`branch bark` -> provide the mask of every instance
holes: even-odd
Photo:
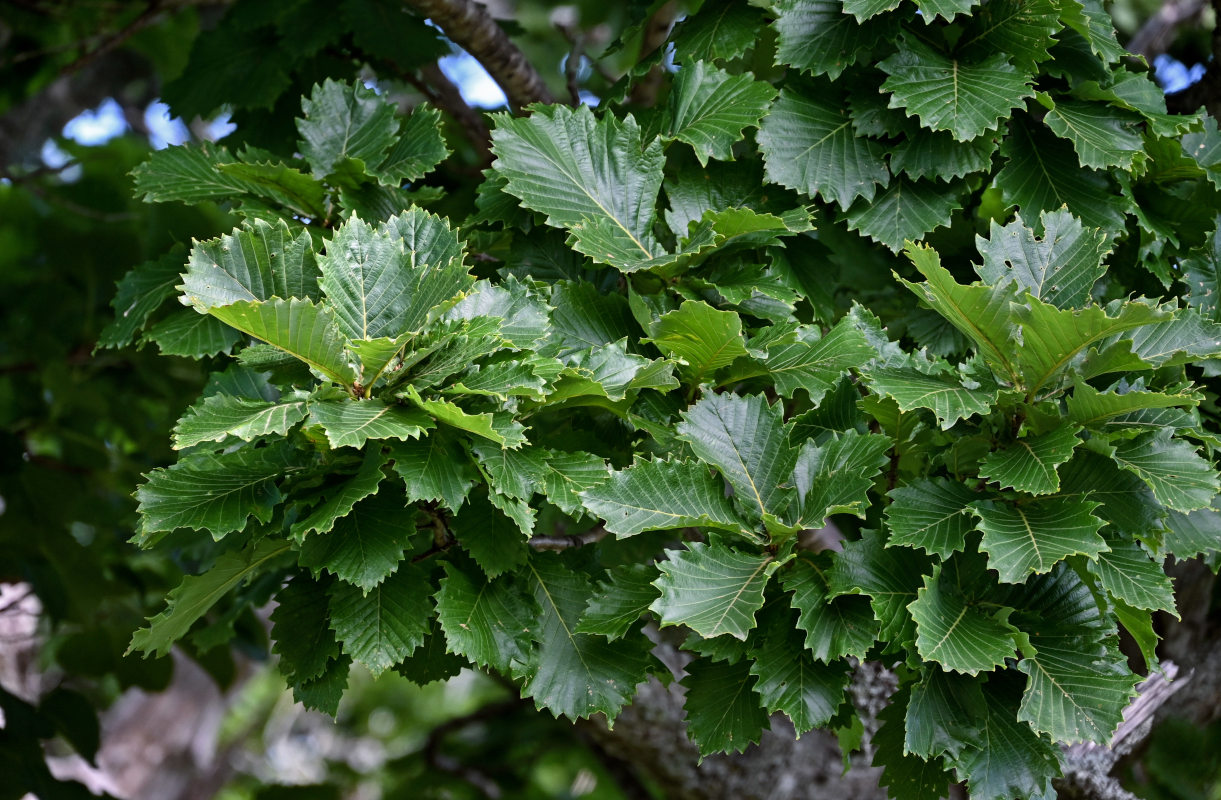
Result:
[[[554,97],[535,68],[498,25],[484,6],[471,0],[407,0],[407,5],[422,15],[431,19],[454,42],[466,50],[479,61],[504,91],[512,108],[517,111],[534,102],[553,103]]]

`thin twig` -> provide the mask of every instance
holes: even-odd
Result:
[[[558,23],[554,26],[561,32],[570,44],[570,50],[565,65],[566,84],[569,94],[571,106],[576,107],[581,104],[579,81],[581,60],[583,56],[585,40],[583,32],[573,26]]]
[[[535,535],[529,541],[530,546],[537,550],[564,550],[584,546],[598,542],[607,536],[608,532],[603,526],[599,525],[581,534],[569,535]]]

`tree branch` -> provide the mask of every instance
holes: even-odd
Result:
[[[561,550],[579,547],[598,542],[609,534],[603,526],[599,525],[583,533],[572,535],[536,535],[529,540],[530,546],[537,550]]]
[[[483,6],[471,0],[407,0],[407,5],[439,26],[448,38],[466,50],[479,61],[504,91],[512,108],[517,111],[534,102],[553,103],[554,98],[535,68],[512,42]]]
[[[1166,51],[1182,26],[1199,22],[1207,5],[1206,0],[1165,0],[1157,13],[1151,16],[1129,42],[1127,48],[1130,52],[1143,56],[1150,61]]]

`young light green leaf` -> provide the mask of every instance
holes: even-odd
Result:
[[[767,555],[752,555],[720,546],[692,542],[687,550],[676,553],[659,565],[662,575],[653,582],[662,594],[649,608],[659,616],[662,626],[685,624],[705,638],[729,634],[742,641],[755,626],[755,612],[763,605],[763,591],[779,562]]]
[[[834,97],[818,97],[811,90],[797,91],[785,88],[763,122],[758,137],[759,147],[763,154],[768,179],[812,197],[816,195],[845,209],[859,196],[872,203],[879,186],[885,187],[891,179],[884,160],[885,147],[875,139],[856,136],[851,119],[843,104]]]
[[[527,663],[514,666],[514,675],[524,679],[524,693],[534,698],[536,706],[573,719],[587,718],[600,711],[611,721],[635,693],[635,686],[644,680],[651,660],[643,637],[631,637],[609,643],[604,637],[574,632],[592,592],[587,577],[566,568],[554,554],[533,555],[527,566],[535,598],[542,611],[532,631],[538,644]]]
[[[392,439],[406,440],[419,438],[421,434],[436,427],[434,421],[421,411],[396,404],[388,404],[379,400],[345,400],[318,401],[309,403],[310,423],[322,426],[331,447],[363,447],[367,440]]]
[[[401,662],[423,643],[433,612],[430,600],[434,588],[424,571],[412,565],[403,565],[368,593],[348,583],[336,582],[331,589],[331,625],[346,654],[367,667],[375,677]]]
[[[436,598],[438,619],[451,648],[477,664],[507,673],[514,663],[526,663],[530,652],[531,632],[538,613],[532,597],[524,593],[511,577],[488,579],[476,570],[464,570],[451,561],[444,565],[446,577],[442,579]]]
[[[1032,494],[1050,494],[1059,490],[1061,482],[1056,467],[1068,461],[1080,440],[1077,435],[1081,428],[1063,425],[1043,434],[1020,437],[1010,444],[987,455],[980,464],[979,477],[998,483],[1002,489],[1011,488]]]
[[[687,674],[680,683],[687,689],[684,705],[686,713],[688,734],[698,747],[701,756],[722,752],[742,752],[752,743],[758,742],[769,717],[761,706],[761,699],[755,690],[756,678],[751,673],[747,662],[730,663],[698,659],[687,667]]]
[[[134,633],[127,652],[138,651],[159,656],[168,655],[173,644],[187,634],[192,625],[225,595],[241,583],[273,568],[289,551],[289,542],[273,539],[263,539],[240,550],[223,554],[210,569],[198,576],[186,576],[181,584],[167,595],[167,609],[149,620],[149,626]]]
[[[141,543],[152,543],[150,534],[168,532],[183,527],[209,531],[215,539],[243,529],[252,514],[260,523],[269,521],[274,509],[283,498],[275,483],[291,465],[282,448],[245,448],[217,455],[202,453],[190,456],[167,468],[157,469],[147,474],[147,480],[136,492],[141,518]]]
[[[1118,443],[1113,458],[1121,467],[1134,473],[1150,487],[1158,501],[1174,511],[1189,512],[1209,507],[1221,488],[1216,470],[1196,453],[1196,448],[1187,442],[1173,437],[1174,431],[1166,429]]]
[[[306,537],[299,552],[299,565],[310,568],[317,574],[321,568],[345,582],[357,586],[367,594],[399,567],[409,543],[408,539],[415,531],[412,510],[408,508],[401,493],[388,491],[358,501],[348,514],[340,518],[325,532]]]
[[[506,448],[517,448],[526,442],[523,425],[516,420],[490,412],[470,414],[454,403],[444,400],[422,398],[415,387],[408,386],[403,394],[417,406],[433,418],[447,425],[469,432],[490,440]]]
[[[710,159],[732,160],[732,146],[742,138],[744,129],[757,126],[778,92],[768,83],[755,81],[749,73],[733,75],[701,61],[683,67],[675,77],[666,108],[665,136],[682,141],[692,146],[702,166]]]
[[[983,534],[980,550],[989,554],[988,566],[997,571],[1002,582],[1019,583],[1026,581],[1031,573],[1046,573],[1060,561],[1073,554],[1082,554],[1092,559],[1108,547],[1098,532],[1104,521],[1092,514],[1098,503],[1063,497],[1052,497],[1026,502],[1011,503],[982,500],[973,504],[972,509],[980,518],[979,529]]]
[[[825,334],[820,336],[814,326],[804,326],[791,336],[786,336],[768,345],[764,363],[774,382],[776,390],[783,397],[792,397],[798,389],[806,389],[812,403],[817,404],[849,368],[859,367],[878,354],[849,318],[845,317]]]
[[[182,449],[210,441],[221,442],[231,435],[246,441],[274,434],[284,435],[307,415],[305,401],[273,402],[248,400],[230,395],[221,394],[208,397],[189,409],[174,428],[174,449]]]
[[[885,512],[890,534],[887,546],[904,546],[920,548],[944,560],[957,551],[964,549],[966,535],[975,529],[975,512],[970,506],[980,495],[961,483],[943,478],[918,480],[893,490],[888,494],[892,501]]]
[[[657,577],[657,569],[653,565],[635,563],[620,566],[608,571],[608,580],[595,590],[577,627],[576,632],[602,635],[613,641],[624,636],[658,598],[659,590],[652,583]]]
[[[1105,272],[1103,260],[1112,247],[1104,231],[1086,228],[1065,207],[1054,211],[1043,211],[1040,216],[1041,238],[1024,224],[1020,215],[1004,228],[992,221],[988,239],[976,236],[977,247],[983,258],[983,264],[976,270],[984,282],[997,285],[1011,278],[1032,295],[1062,309],[1084,306],[1089,300],[1092,287]]]
[[[336,82],[328,78],[321,85],[315,84],[310,97],[301,99],[304,118],[296,119],[296,126],[302,137],[299,147],[317,177],[323,177],[335,170],[344,159],[357,159],[370,167],[381,163],[390,147],[394,144],[399,125],[393,106],[371,89],[358,82],[351,84]]]
[[[789,481],[798,453],[787,444],[780,405],[772,406],[761,396],[740,397],[732,394],[717,395],[708,391],[700,401],[682,413],[683,419],[677,427],[680,438],[688,442],[698,459],[717,467],[734,488],[737,495],[753,517],[761,518],[767,513],[777,517],[784,513],[795,491]]]
[[[997,130],[1000,120],[1022,104],[1022,99],[1034,96],[1029,76],[1012,65],[1004,53],[994,53],[979,63],[969,63],[942,54],[916,39],[908,37],[901,40],[899,51],[877,65],[889,76],[880,88],[891,93],[890,108],[904,108],[909,116],[918,115],[923,125],[932,129],[949,131],[959,141],[966,142],[978,137],[988,130]]]
[[[711,527],[748,534],[750,528],[739,516],[725,493],[723,481],[713,476],[706,465],[696,462],[638,461],[629,468],[611,473],[609,481],[580,492],[582,503],[590,513],[604,520],[607,530],[619,537],[632,536],[647,530],[661,530],[688,527]]]
[[[727,366],[737,358],[748,354],[743,336],[741,319],[736,312],[716,310],[702,301],[685,301],[677,310],[662,315],[652,326],[650,340],[664,353],[680,360],[682,373],[688,382],[698,385],[722,367]]]
[[[248,229],[235,229],[232,233],[196,244],[191,252],[181,289],[186,302],[203,311],[241,301],[299,298],[316,299],[318,290],[318,269],[309,232],[303,230],[296,237],[282,219],[275,225],[256,219]]]
[[[315,305],[309,300],[272,298],[264,302],[240,301],[223,306],[210,308],[208,312],[224,323],[289,353],[334,382],[350,385],[356,380],[356,373],[347,356],[344,346],[345,341],[337,326],[334,314],[328,306]]]

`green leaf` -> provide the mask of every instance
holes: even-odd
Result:
[[[1081,166],[1070,144],[1035,126],[1034,122],[1019,115],[1010,122],[1009,133],[1001,145],[1001,153],[1008,160],[996,176],[996,184],[1002,192],[1006,203],[1017,205],[1024,218],[1031,220],[1040,212],[1058,210],[1064,206],[1087,225],[1113,234],[1124,227],[1124,205],[1105,174]]]
[[[466,295],[446,314],[449,319],[473,319],[477,317],[499,318],[501,322],[499,335],[510,345],[520,348],[529,348],[548,334],[549,316],[553,309],[528,284],[520,282],[512,275],[501,284],[493,284],[488,281],[478,281],[468,290]]]
[[[722,367],[727,366],[737,358],[748,354],[743,336],[741,319],[736,312],[716,310],[702,301],[686,301],[676,310],[662,315],[652,326],[650,341],[664,353],[678,359],[682,365],[681,370],[688,382],[698,385]]]
[[[797,488],[800,510],[800,524],[804,527],[816,529],[824,526],[826,517],[833,514],[850,513],[862,518],[869,507],[868,493],[877,474],[888,461],[887,453],[892,447],[891,437],[875,434],[858,434],[854,429],[827,440],[818,447],[809,439],[799,453],[793,476]]]
[[[890,534],[887,546],[906,546],[920,548],[945,560],[953,553],[965,549],[965,536],[975,528],[975,513],[970,505],[980,496],[961,483],[943,478],[918,480],[890,492],[891,503],[885,512]]]
[[[816,327],[803,325],[794,335],[781,337],[767,346],[765,365],[774,382],[776,390],[781,396],[792,397],[798,389],[806,390],[812,403],[819,404],[823,397],[849,368],[858,367],[877,355],[876,351],[849,319],[845,317],[824,335],[819,336]]]
[[[394,459],[393,468],[404,481],[409,501],[437,501],[453,512],[457,512],[478,476],[476,470],[459,447],[453,442],[436,432],[421,440],[396,443],[391,446],[391,455]]]
[[[1128,53],[1119,45],[1116,39],[1114,24],[1109,13],[1099,0],[1061,0],[1059,3],[1062,22],[1086,38],[1092,51],[1109,64],[1118,60]]]
[[[978,63],[968,63],[942,54],[913,38],[901,39],[900,51],[877,64],[888,76],[881,89],[892,93],[890,108],[904,108],[909,116],[918,115],[924,127],[951,132],[958,141],[967,142],[989,130],[997,130],[1001,119],[1009,116],[1012,109],[1020,107],[1023,99],[1034,96],[1029,76],[1012,65],[1004,53],[995,53]]]
[[[934,758],[945,753],[957,758],[970,742],[979,740],[982,729],[981,721],[986,717],[987,707],[979,678],[945,671],[935,667],[929,667],[924,678],[912,688],[906,711],[904,747],[907,751],[922,758]]]
[[[891,151],[890,168],[896,174],[901,172],[913,179],[928,177],[946,181],[976,173],[990,171],[993,156],[999,146],[999,135],[988,133],[967,142],[958,142],[950,132],[921,129],[911,133]]]
[[[202,201],[226,201],[237,195],[258,193],[258,187],[249,181],[221,170],[221,164],[231,164],[237,161],[226,148],[211,142],[168,147],[150,153],[148,158],[132,171],[135,196],[146,202],[171,202],[198,203]]]
[[[375,167],[370,163],[372,173],[384,184],[398,186],[404,181],[415,182],[434,170],[450,153],[441,132],[442,120],[440,110],[426,105],[417,105],[403,121],[393,145],[384,162]]]
[[[1083,166],[1098,169],[1115,167],[1131,171],[1135,161],[1143,155],[1143,146],[1139,127],[1143,121],[1137,114],[1099,102],[1059,99],[1044,117],[1045,124],[1057,135],[1071,142]]]
[[[1166,513],[1145,483],[1133,473],[1121,468],[1114,460],[1086,448],[1079,448],[1071,461],[1060,469],[1062,487],[1060,495],[1066,498],[1097,501],[1101,503],[1094,513],[1119,530],[1132,535],[1151,538],[1157,536],[1164,528],[1163,519]]]
[[[289,544],[282,540],[264,539],[239,551],[231,551],[220,556],[210,569],[198,576],[186,576],[178,587],[168,594],[166,610],[148,620],[149,626],[134,633],[127,652],[138,651],[159,656],[169,655],[172,644],[185,636],[193,624],[225,595],[240,584],[269,570],[289,551]]]
[[[331,587],[331,625],[342,645],[344,653],[366,666],[375,677],[401,662],[423,643],[433,613],[430,598],[434,588],[423,571],[413,565],[404,565],[367,593],[349,583],[337,582]]]
[[[644,680],[651,660],[646,647],[635,637],[610,643],[603,637],[574,632],[591,594],[588,579],[566,568],[554,554],[533,555],[527,566],[535,598],[542,612],[532,630],[538,645],[527,664],[515,667],[514,675],[524,679],[524,693],[534,697],[536,706],[573,719],[585,718],[601,712],[611,721],[635,693],[635,686]]]
[[[433,418],[445,424],[490,440],[506,448],[516,448],[525,443],[524,426],[519,422],[504,415],[498,415],[490,412],[471,414],[452,402],[438,399],[423,399],[414,387],[408,386],[404,395],[421,409]]]
[[[1094,563],[1090,565],[1103,587],[1113,596],[1138,609],[1161,610],[1178,617],[1175,605],[1173,584],[1165,572],[1162,563],[1151,559],[1138,542],[1125,537],[1112,535],[1105,537],[1109,548],[1108,552],[1100,553]]]
[[[960,567],[953,560],[935,566],[909,608],[916,625],[916,647],[922,658],[939,663],[946,669],[971,675],[992,670],[1014,655],[1020,637],[1019,630],[1007,621],[1012,609],[995,607],[993,603],[983,603],[962,588],[961,583],[971,581],[969,567]]]
[[[751,530],[739,517],[725,491],[723,482],[713,476],[705,465],[697,462],[649,461],[642,460],[623,470],[612,472],[608,481],[580,492],[584,508],[604,521],[607,530],[619,537],[632,536],[647,530],[662,530],[689,527],[710,527],[747,533]]]
[[[1017,667],[1029,677],[1018,718],[1030,723],[1036,731],[1048,733],[1058,742],[1092,741],[1105,744],[1120,722],[1139,677],[1131,673],[1113,635],[1108,635],[1113,623],[1103,619],[1093,596],[1071,569],[1066,567],[1029,583],[1024,591],[1009,599],[1021,608],[1014,620],[1028,631],[1038,651],[1020,660]]]
[[[951,372],[930,373],[907,367],[869,369],[865,374],[872,392],[894,399],[902,412],[909,412],[919,408],[926,408],[932,410],[944,430],[949,429],[959,420],[978,414],[988,415],[997,396],[996,388],[967,388],[963,382],[963,377]]]
[[[983,534],[980,550],[988,553],[990,567],[998,572],[1001,580],[1007,583],[1025,582],[1031,573],[1045,573],[1052,569],[1056,563],[1073,554],[1082,554],[1092,559],[1108,547],[1098,532],[1104,521],[1091,514],[1098,504],[1071,498],[1053,497],[1024,502],[1008,503],[977,500],[971,507],[980,518],[979,529]]]
[[[1106,233],[1097,229],[1087,229],[1066,208],[1041,213],[1039,227],[1044,231],[1041,238],[1025,225],[1019,215],[1009,224],[1003,227],[992,221],[988,240],[977,235],[976,242],[984,263],[976,269],[984,282],[996,285],[1010,278],[1033,296],[1062,309],[1083,306],[1089,301],[1092,287],[1106,270],[1102,260],[1112,248]]]
[[[337,715],[340,702],[346,690],[352,659],[346,655],[342,655],[338,658],[331,660],[317,678],[291,683],[294,700],[301,703],[305,708],[318,711],[333,717]]]
[[[513,498],[528,500],[541,488],[542,480],[546,467],[546,450],[528,445],[517,450],[508,450],[483,442],[475,442],[469,447],[483,468],[484,476],[494,491]]]
[[[1005,682],[991,681],[983,689],[988,712],[981,720],[981,730],[978,737],[970,741],[956,762],[958,773],[966,776],[970,797],[982,800],[1008,800],[1015,797],[1045,800],[1054,800],[1056,793],[1051,780],[1060,773],[1060,757],[1058,748],[1032,731],[1029,725],[1016,718],[1017,695]]]
[[[780,580],[785,590],[792,593],[791,605],[799,612],[797,627],[805,632],[805,647],[816,660],[829,663],[846,656],[864,657],[878,637],[878,625],[867,599],[863,597],[845,596],[828,599],[827,576],[829,558],[802,552],[795,560],[780,573]]]
[[[254,401],[223,394],[204,398],[202,402],[190,408],[174,428],[174,449],[184,449],[203,442],[213,441],[221,442],[231,435],[246,441],[274,434],[284,435],[307,415],[305,401],[276,402]]]
[[[311,532],[324,533],[331,530],[337,520],[349,514],[357,502],[375,493],[384,477],[383,468],[387,458],[378,447],[367,449],[358,471],[342,483],[322,490],[326,500],[319,504],[308,516],[292,524],[290,532],[298,542]]]
[[[680,438],[688,442],[698,459],[717,467],[734,488],[736,494],[755,519],[770,514],[777,517],[784,513],[794,493],[789,481],[798,454],[787,443],[780,405],[772,406],[761,396],[740,397],[736,395],[706,393],[700,401],[682,413],[683,420],[677,427]]]
[[[742,138],[744,129],[757,126],[778,92],[768,83],[755,81],[749,73],[733,75],[699,60],[686,66],[675,76],[666,107],[665,137],[682,141],[692,146],[702,166],[710,159],[732,160],[732,146]]]
[[[1024,383],[1032,397],[1044,388],[1057,388],[1058,381],[1069,369],[1083,361],[1092,346],[1114,335],[1165,320],[1166,315],[1150,305],[1142,302],[1127,302],[1122,305],[1115,316],[1110,316],[1102,307],[1092,306],[1078,310],[1060,309],[1031,297],[1027,303],[1014,309],[1014,315],[1020,323],[1022,334],[1017,350],[1018,365]]]
[[[318,271],[310,235],[306,230],[295,236],[283,220],[274,226],[262,220],[254,220],[250,229],[236,229],[230,234],[196,244],[190,255],[182,289],[185,301],[202,312],[239,301],[263,301],[275,298],[316,298]]]
[[[495,578],[523,564],[527,557],[526,536],[521,530],[520,526],[492,503],[485,492],[478,492],[471,496],[459,514],[454,518],[450,527],[456,538],[490,578]]]
[[[1209,555],[1221,549],[1221,516],[1218,512],[1218,498],[1214,499],[1209,507],[1186,514],[1175,511],[1169,512],[1166,521],[1167,532],[1164,550],[1180,559],[1191,558],[1199,554]]]
[[[321,425],[332,448],[348,446],[362,448],[367,440],[394,439],[405,440],[418,438],[422,433],[435,427],[431,418],[420,411],[397,404],[388,404],[378,400],[317,401],[309,404],[310,424]]]
[[[1114,391],[1100,392],[1082,381],[1076,381],[1067,402],[1069,420],[1079,424],[1105,430],[1111,425],[1122,428],[1127,424],[1125,419],[1115,419],[1139,410],[1181,407],[1193,407],[1199,404],[1201,397],[1197,393],[1168,394],[1133,389],[1123,392]]]
[[[683,64],[699,61],[731,60],[740,57],[755,44],[757,34],[762,22],[760,11],[731,0],[713,0],[705,3],[696,14],[688,17],[676,27],[673,39],[675,50],[675,60]]]
[[[662,575],[653,582],[662,594],[649,608],[659,616],[662,625],[686,625],[708,639],[727,633],[742,641],[755,626],[755,612],[764,604],[763,590],[779,563],[768,555],[755,556],[728,548],[696,542],[689,545],[687,550],[675,553],[658,565]]]
[[[436,598],[438,619],[452,650],[465,656],[477,664],[506,674],[515,663],[525,663],[530,653],[531,633],[538,610],[529,595],[524,593],[511,577],[488,579],[476,571],[460,569],[454,562],[446,562],[445,567],[446,577],[442,579]]]
[[[1074,450],[1080,441],[1077,435],[1080,431],[1078,427],[1060,426],[1044,434],[1023,436],[1007,446],[989,453],[980,464],[979,473],[981,478],[997,482],[1002,489],[1011,488],[1032,494],[1050,494],[1059,491],[1060,483],[1057,467],[1070,459]]]
[[[577,627],[576,632],[602,635],[613,641],[624,636],[649,609],[650,605],[659,598],[659,590],[652,584],[657,575],[657,568],[648,564],[635,563],[620,566],[608,571],[608,579],[595,590]]]
[[[273,646],[271,650],[281,656],[277,666],[291,683],[317,679],[326,670],[328,662],[339,657],[341,653],[340,647],[329,625],[329,597],[323,585],[303,574],[298,574],[275,595],[276,607],[271,614]]]
[[[167,300],[175,294],[175,288],[180,278],[183,250],[179,247],[175,247],[158,259],[145,262],[127,272],[119,282],[116,294],[110,304],[114,311],[114,317],[99,334],[97,347],[102,348],[113,348],[124,347],[132,343],[151,315]]]
[[[297,169],[277,160],[252,163],[219,163],[216,168],[222,173],[231,176],[250,185],[250,192],[288,209],[299,215],[313,218],[324,214],[325,189],[321,183]]]
[[[1158,501],[1174,511],[1187,512],[1208,508],[1221,488],[1216,470],[1205,460],[1198,455],[1195,447],[1185,441],[1173,438],[1173,430],[1164,429],[1117,444],[1113,458],[1121,467],[1134,473],[1150,487]]]
[[[493,152],[497,157],[495,170],[507,178],[506,191],[519,198],[526,207],[546,215],[548,224],[569,229],[586,220],[603,223],[617,232],[646,260],[660,255],[660,248],[652,234],[656,199],[661,183],[664,158],[659,140],[642,147],[642,132],[632,116],[620,121],[612,117],[596,119],[587,105],[575,110],[553,105],[523,118],[498,117],[493,135]]]
[[[879,186],[885,187],[891,181],[884,158],[886,150],[883,144],[874,139],[855,135],[849,114],[837,97],[818,97],[810,87],[799,92],[785,88],[763,122],[757,138],[766,164],[766,175],[769,180],[813,197],[817,195],[846,209],[859,196],[872,203]]]
[[[175,355],[198,359],[229,351],[242,338],[239,332],[211,317],[199,314],[187,309],[179,309],[148,329],[141,339],[141,344],[154,341],[162,355]]]
[[[859,13],[834,0],[774,0],[770,5],[776,18],[772,26],[777,36],[776,63],[790,65],[815,75],[825,74],[833,80],[839,78],[844,70],[866,55],[879,40],[892,37],[898,28],[898,21],[890,16],[874,21],[864,21],[877,13]],[[884,0],[888,9],[896,7],[898,0]],[[855,13],[860,21],[848,15]]]
[[[765,709],[771,713],[782,712],[791,719],[797,737],[818,727],[825,726],[839,709],[850,674],[843,663],[819,664],[803,645],[802,638],[790,625],[785,624],[782,628],[766,634],[763,645],[755,652],[755,658],[749,661],[751,674],[758,678],[755,689]]]
[[[916,599],[926,574],[930,571],[931,561],[927,556],[908,549],[886,547],[886,536],[878,530],[864,533],[859,540],[845,542],[843,551],[836,556],[828,577],[828,598],[834,598],[844,595],[867,595],[881,628],[877,638],[890,641],[902,641],[914,638],[914,627],[907,607]]]
[[[895,252],[903,249],[907,241],[918,241],[936,228],[950,225],[952,212],[962,207],[959,185],[944,186],[924,179],[915,182],[900,176],[892,181],[889,187],[872,202],[858,200],[845,214],[849,229],[858,231]]]
[[[902,0],[844,0],[843,5],[844,12],[852,15],[862,22],[877,15],[897,9]]]
[[[681,683],[687,689],[684,705],[686,713],[688,734],[698,747],[701,756],[722,752],[742,752],[752,743],[757,743],[769,718],[760,704],[760,698],[754,688],[757,681],[746,662],[732,663],[698,659],[690,664]]]
[[[322,274],[321,284],[335,310],[341,330],[352,339],[392,338],[422,329],[434,308],[456,298],[474,283],[463,263],[456,233],[440,218],[415,207],[401,214],[376,231],[355,216],[337,232],[320,261]]]
[[[1035,72],[1039,63],[1052,57],[1047,49],[1055,43],[1053,36],[1060,30],[1059,13],[1055,0],[990,0],[973,11],[966,30],[958,42],[958,50],[970,59],[981,59],[996,53],[1006,53],[1020,70],[1028,74]]]
[[[299,556],[299,564],[314,570],[324,569],[342,580],[368,593],[398,569],[415,528],[412,509],[407,508],[402,493],[387,491],[356,501],[348,514],[329,524],[328,530],[305,537]]]
[[[339,83],[328,78],[320,85],[315,84],[310,97],[301,99],[304,118],[296,119],[297,128],[302,137],[299,148],[316,176],[322,177],[332,172],[346,159],[357,159],[369,166],[380,164],[395,141],[399,126],[393,107],[375,92],[358,82],[353,84]]]
[[[343,336],[339,331],[334,314],[328,306],[316,306],[310,300],[273,298],[265,302],[239,301],[224,306],[211,308],[207,311],[221,321],[245,333],[268,343],[298,358],[330,380],[349,385],[356,379],[356,373],[346,355]]]
[[[548,500],[570,516],[580,516],[585,507],[581,493],[607,483],[611,477],[611,472],[602,458],[586,452],[548,451],[543,480],[542,490]]]
[[[1010,303],[1017,298],[1011,287],[997,288],[979,285],[964,286],[956,282],[949,271],[942,267],[937,252],[926,245],[912,244],[905,252],[927,280],[922,284],[915,284],[901,278],[897,279],[976,344],[977,349],[994,371],[1016,383],[1019,375],[1013,356],[1016,331],[1010,319]]]
[[[185,458],[168,468],[157,469],[147,474],[147,481],[135,491],[142,517],[140,539],[147,542],[153,533],[171,531],[183,527],[209,531],[215,539],[243,529],[252,514],[259,522],[267,522],[283,497],[275,483],[290,466],[284,450],[277,448],[246,448],[217,455],[201,453]]]
[[[881,725],[870,740],[874,750],[873,765],[883,767],[878,785],[886,788],[891,796],[914,800],[938,800],[948,794],[950,776],[940,758],[926,759],[907,751],[904,736],[906,726],[903,718],[905,689],[891,696],[890,703],[878,715]]]

